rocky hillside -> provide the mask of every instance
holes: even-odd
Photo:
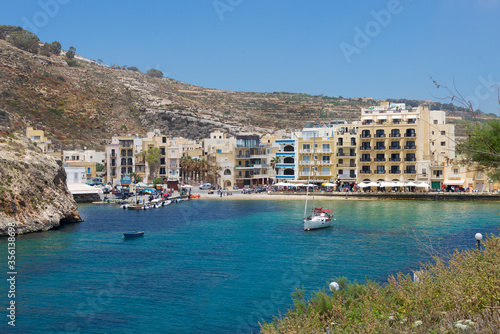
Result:
[[[106,66],[76,55],[69,67],[64,55],[44,56],[21,50],[5,40],[0,39],[0,124],[12,130],[23,130],[28,126],[36,126],[41,129],[55,142],[56,148],[72,149],[86,146],[90,148],[102,148],[113,134],[143,134],[149,130],[157,128],[170,136],[180,136],[192,139],[206,138],[211,131],[218,128],[232,133],[247,131],[261,134],[274,132],[280,129],[293,130],[303,127],[306,122],[327,122],[332,119],[358,120],[360,115],[360,108],[374,105],[374,101],[281,92],[269,93],[258,93],[215,90],[191,85],[168,78],[151,76],[140,72],[134,67]],[[455,111],[451,120],[459,122],[464,115]]]
[[[66,174],[61,162],[43,153],[37,148],[28,142],[27,138],[4,132],[0,132],[0,236],[7,234],[9,223],[15,222],[17,233],[20,234],[37,231],[46,231],[64,223],[81,221],[76,204],[66,185]]]

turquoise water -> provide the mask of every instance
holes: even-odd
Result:
[[[6,316],[0,325],[1,332],[32,333],[238,333],[259,332],[258,322],[284,312],[292,305],[290,296],[296,287],[303,287],[309,291],[327,288],[328,282],[335,277],[343,276],[361,282],[366,279],[385,282],[388,276],[400,272],[409,273],[430,259],[429,248],[445,253],[453,250],[475,247],[475,232],[497,234],[500,223],[499,204],[482,202],[374,201],[317,201],[317,205],[332,208],[337,218],[332,228],[307,232],[302,231],[303,201],[234,201],[224,200],[193,200],[154,210],[138,211],[122,210],[115,206],[84,205],[79,208],[85,222],[66,226],[52,231],[19,236],[17,242],[17,315],[15,331],[8,328]],[[145,237],[134,240],[123,240],[122,231],[145,230]],[[3,238],[0,242],[3,273],[7,273],[7,242]],[[4,310],[7,305],[7,283],[0,288]]]

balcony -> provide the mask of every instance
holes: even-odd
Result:
[[[299,164],[302,165],[310,165],[314,162],[310,160],[306,161],[300,161]]]
[[[375,170],[374,173],[377,174],[384,174],[387,172],[384,170]]]
[[[401,148],[401,146],[389,146],[389,149],[392,150],[400,150]]]
[[[392,174],[401,174],[401,170],[390,170],[389,173]]]
[[[355,168],[356,166],[356,164],[337,164],[337,167],[346,168]]]
[[[377,146],[376,145],[375,150],[384,150],[387,148],[384,146]]]
[[[254,167],[254,165],[250,165],[246,166],[235,165],[235,169],[253,169]]]
[[[416,174],[416,170],[415,170],[409,169],[411,170],[405,170],[405,174]]]
[[[309,149],[302,149],[298,151],[301,153],[311,153],[313,152]]]
[[[362,134],[361,133],[360,138],[371,138],[371,134]]]
[[[416,158],[405,158],[404,161],[407,162],[412,162],[416,161]]]
[[[362,146],[361,145],[360,150],[371,150],[371,146]]]
[[[373,172],[370,170],[362,170],[361,169],[360,174],[370,174]]]
[[[251,158],[250,155],[236,155],[236,158],[239,159],[249,159]]]
[[[364,162],[371,162],[371,158],[363,158],[359,161]]]
[[[416,148],[416,146],[414,145],[407,145],[403,147],[405,148],[403,149],[415,150]]]
[[[384,158],[376,158],[375,157],[374,162],[384,162],[387,160]]]
[[[391,133],[389,136],[389,137],[394,138],[401,137],[401,134],[399,133]]]
[[[341,153],[337,153],[337,156],[340,157],[355,157],[356,155],[355,153],[351,153],[343,152]]]
[[[389,158],[389,161],[392,162],[400,162],[401,160],[401,158]]]
[[[355,179],[356,177],[356,175],[352,174],[338,174],[337,177],[339,179]]]
[[[416,133],[405,133],[405,137],[408,137],[406,138],[411,137],[416,137]]]
[[[374,137],[377,138],[384,138],[387,136],[384,134],[375,134]]]

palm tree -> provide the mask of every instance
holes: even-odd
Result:
[[[270,165],[274,172],[275,176],[276,179],[276,177],[278,172],[276,166],[279,163],[280,159],[278,156],[276,156],[272,158],[270,162]]]
[[[186,182],[186,178],[193,169],[193,159],[189,156],[183,156],[180,160],[180,164],[182,176],[184,181],[185,184]]]
[[[216,165],[214,166],[210,166],[210,172],[213,177],[214,181],[214,185],[218,185],[219,172],[222,170],[222,167]]]

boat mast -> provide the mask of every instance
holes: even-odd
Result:
[[[314,167],[314,152],[315,138],[315,134],[313,131],[313,138],[312,159],[312,164],[308,177],[308,181],[306,193],[306,198],[304,212],[304,219],[306,218],[307,214],[307,208],[308,196],[310,179],[312,171],[312,170]],[[314,188],[313,190],[313,209],[314,207]]]
[[[313,134],[313,140],[312,159],[312,167],[313,183],[315,179],[314,174],[316,166],[315,159],[315,131]],[[315,198],[314,193],[314,185],[312,188],[313,197],[312,208],[311,210],[313,213],[315,205],[314,202]],[[307,187],[309,190],[309,183]],[[310,184],[310,181],[309,182]]]

